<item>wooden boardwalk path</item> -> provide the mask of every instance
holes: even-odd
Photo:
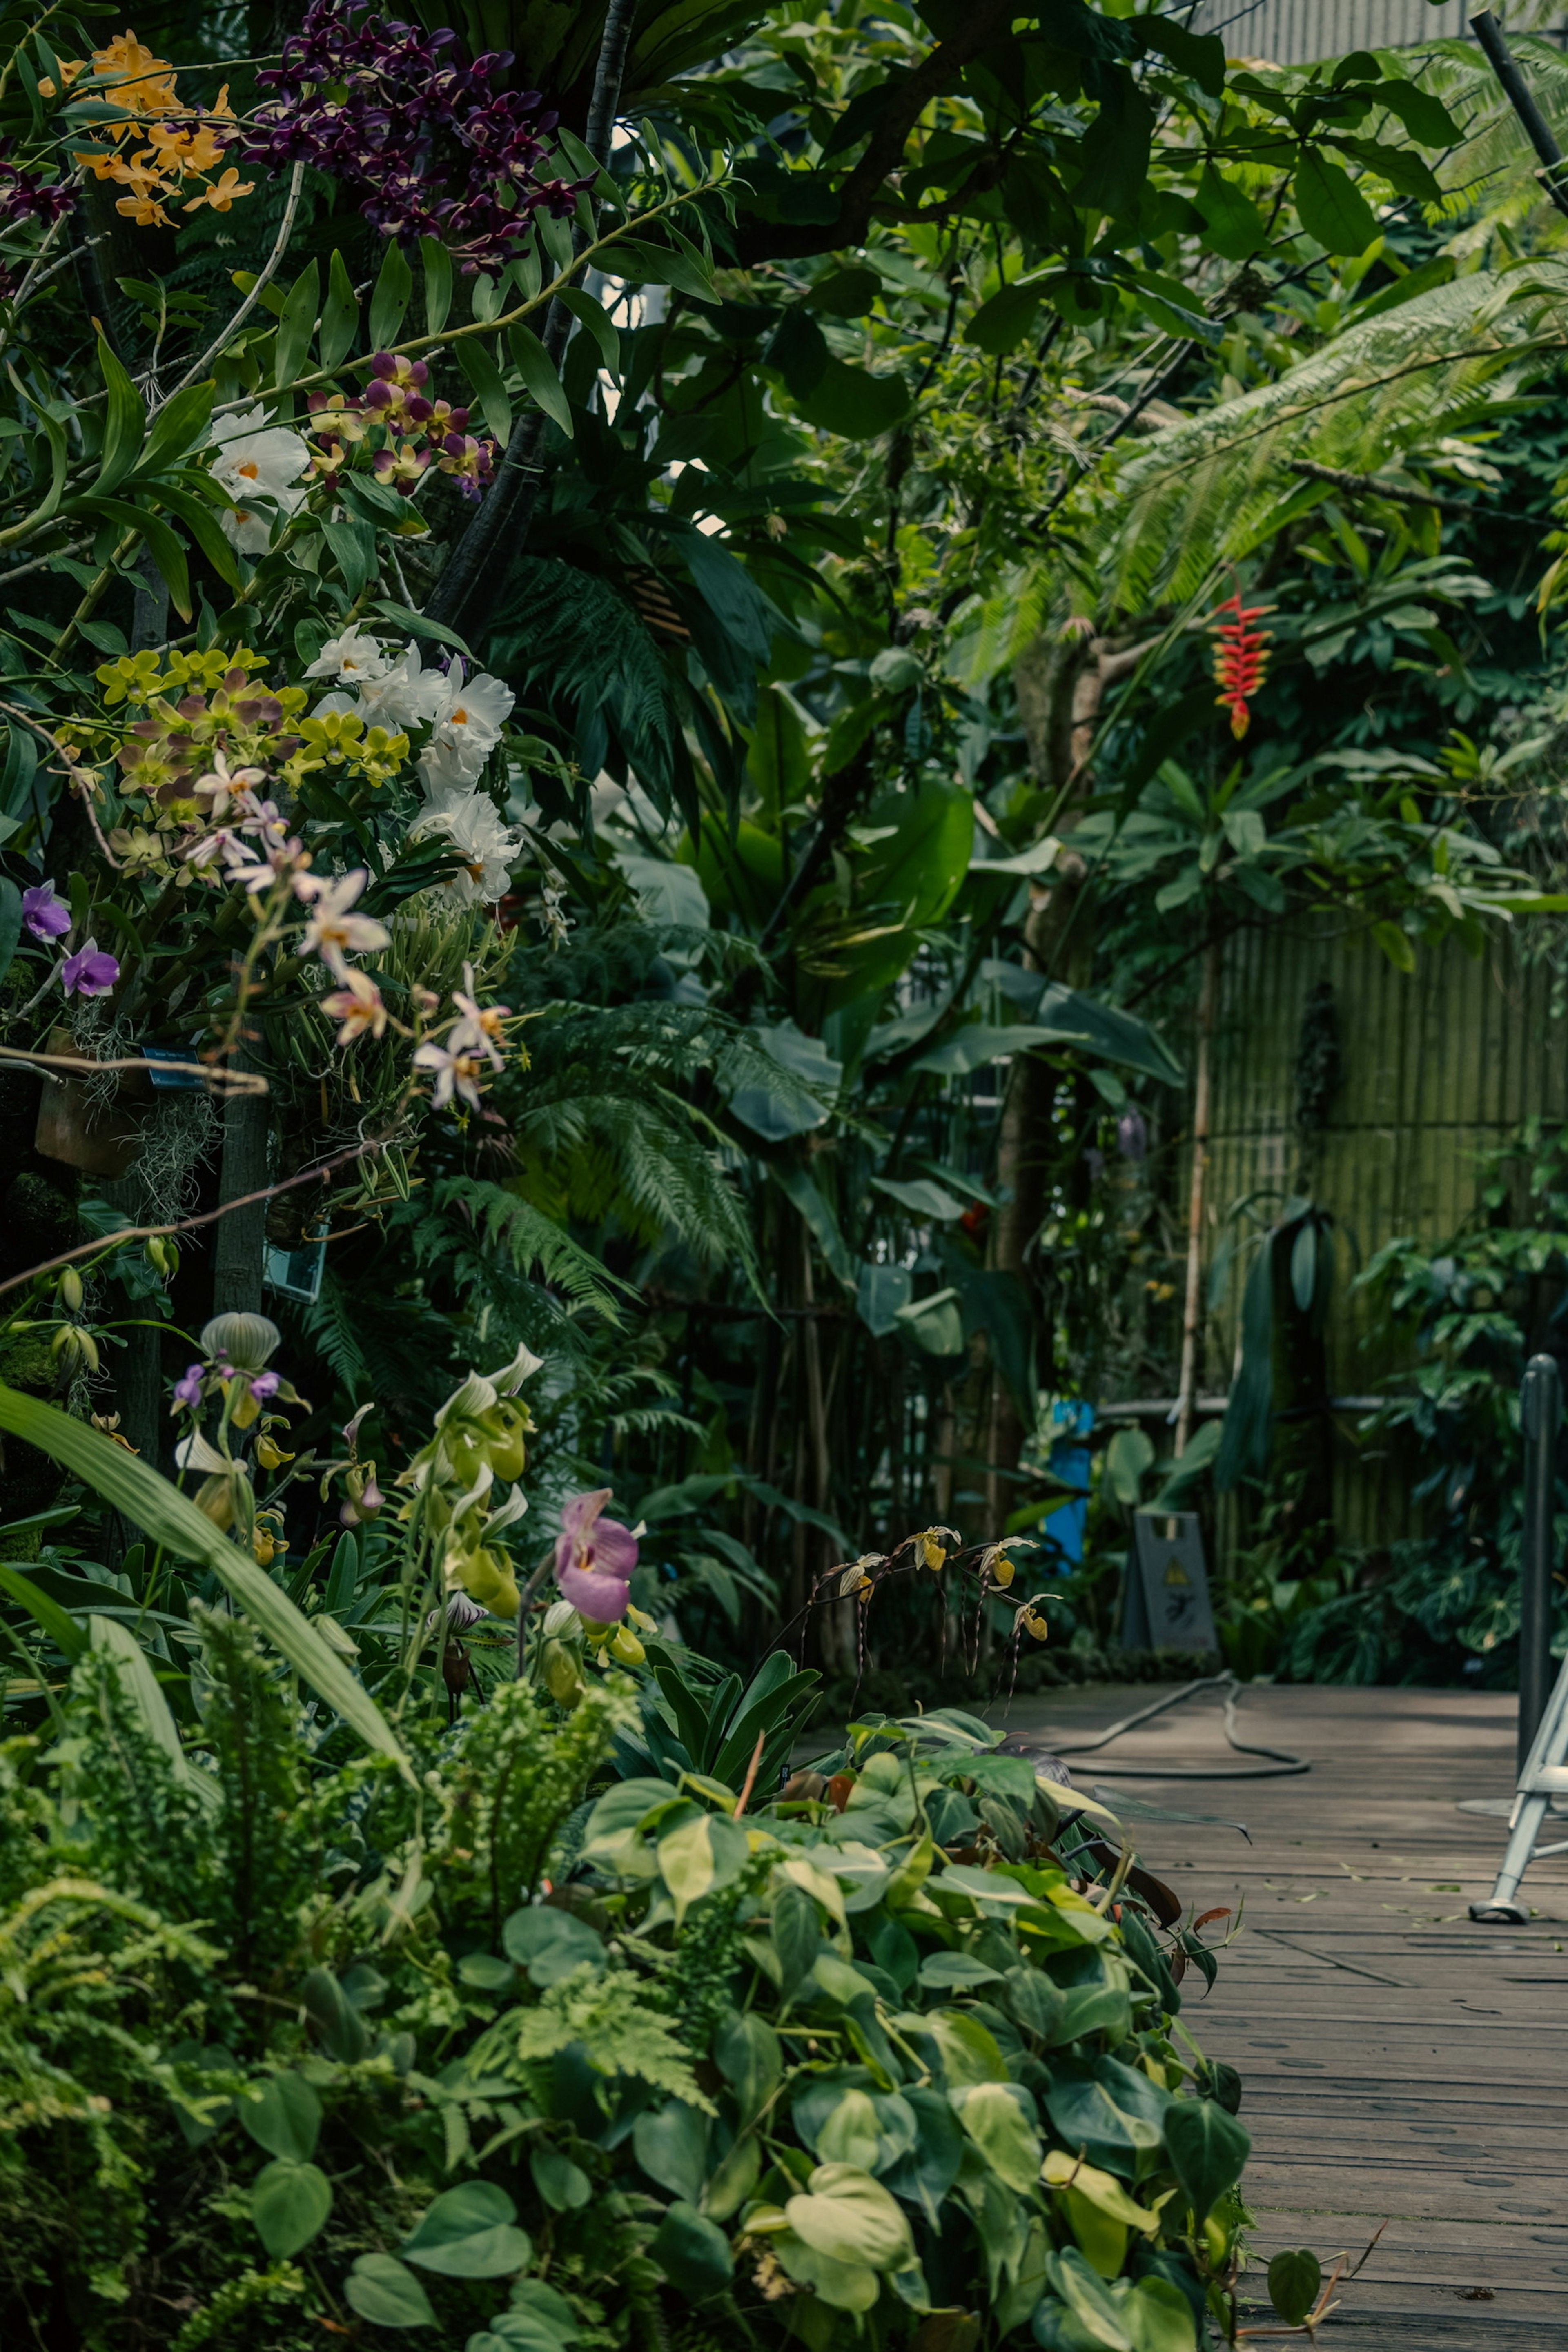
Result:
[[[1329,2344],[1444,2352],[1537,2352],[1568,2345],[1568,1855],[1533,1865],[1522,1890],[1534,1913],[1522,1929],[1473,1925],[1466,1905],[1490,1891],[1505,1824],[1456,1811],[1456,1800],[1511,1792],[1515,1704],[1510,1696],[1445,1691],[1250,1687],[1242,1696],[1240,1734],[1311,1759],[1307,1776],[1260,1781],[1109,1780],[1105,1764],[1243,1765],[1225,1744],[1217,1698],[1205,1693],[1093,1759],[1068,1758],[1078,1781],[1246,1823],[1253,1843],[1215,1826],[1138,1823],[1142,1857],[1197,1910],[1245,1901],[1244,1924],[1206,2000],[1190,1976],[1184,2020],[1205,2051],[1238,2068],[1254,2152],[1247,2177],[1258,2264],[1248,2275],[1254,2321],[1270,2322],[1262,2272],[1279,2247],[1312,2247],[1327,2270],[1342,2250],[1359,2255],[1381,2222],[1388,2226],[1323,2334]],[[1034,1747],[1090,1736],[1161,1695],[1148,1686],[1095,1687],[1014,1702],[1006,1726]]]

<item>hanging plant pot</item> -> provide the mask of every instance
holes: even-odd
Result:
[[[95,1099],[83,1081],[54,1072],[45,1076],[33,1146],[39,1155],[108,1179],[124,1175],[140,1152],[143,1139],[137,1107],[151,1100],[153,1088],[144,1069],[119,1072],[114,1095],[107,1100]],[[50,1035],[47,1051],[67,1056],[78,1051],[68,1031],[61,1027]]]

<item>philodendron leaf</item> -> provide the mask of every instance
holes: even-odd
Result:
[[[251,2188],[251,2217],[267,2252],[283,2261],[298,2253],[316,2236],[331,2214],[333,2200],[331,2186],[324,2173],[313,2163],[280,2158],[265,2167]]]
[[[410,2262],[442,2275],[472,2279],[507,2276],[523,2270],[531,2257],[531,2242],[516,2225],[516,2207],[510,2196],[494,2184],[477,2180],[463,2183],[437,2196],[399,2251]]]
[[[733,2276],[733,2259],[725,2232],[682,2200],[671,2204],[647,2250],[679,2294],[700,2301],[722,2293],[729,2287]]]
[[[1268,2265],[1268,2283],[1270,2299],[1279,2316],[1289,2326],[1300,2326],[1312,2310],[1321,2288],[1322,2275],[1320,2261],[1310,2250],[1284,2250],[1275,2255]]]
[[[345,2284],[346,2299],[355,2312],[376,2326],[396,2328],[434,2327],[437,2318],[422,2284],[395,2257],[381,2252],[363,2254],[356,2259]]]
[[[34,1445],[74,1473],[178,1561],[188,1561],[214,1570],[234,1601],[304,1679],[370,1748],[393,1759],[412,1778],[405,1750],[378,1706],[307,1618],[251,1558],[248,1551],[230,1541],[188,1496],[103,1433],[51,1405],[0,1384],[0,1429]]]
[[[882,2185],[860,2168],[840,2162],[816,2167],[810,2177],[807,2192],[789,2198],[784,2209],[790,2230],[808,2246],[833,2262],[883,2271],[897,2268],[913,2258],[908,2221],[895,2200]]]
[[[989,2165],[1006,2186],[1021,2196],[1029,2192],[1039,2177],[1042,2152],[1038,2132],[1028,2110],[1032,2105],[1028,2093],[1017,2084],[991,2083],[971,2086],[963,2093],[959,2113],[963,2126]]]
[[[302,2164],[313,2156],[322,2120],[322,2108],[314,2089],[297,2073],[284,2072],[268,2076],[258,2098],[241,2098],[237,2105],[240,2122],[250,2137],[272,2157]]]
[[[1173,2167],[1199,2227],[1218,2198],[1239,2179],[1250,2150],[1250,2138],[1245,2128],[1212,2099],[1190,2098],[1174,2103],[1164,2117],[1164,2142]]]
[[[693,2205],[700,2199],[705,2177],[708,2134],[707,2118],[681,2101],[672,2100],[660,2108],[647,2110],[637,2117],[632,2141],[638,2164],[652,2180]]]

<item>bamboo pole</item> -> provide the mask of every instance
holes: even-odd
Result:
[[[1217,937],[1211,939],[1205,950],[1199,1007],[1188,1224],[1188,1236],[1182,1349],[1174,1452],[1178,1457],[1185,1451],[1191,1433],[1195,1404],[1202,1314],[1203,1232],[1210,1124],[1212,1044],[1217,1003],[1221,947]]]

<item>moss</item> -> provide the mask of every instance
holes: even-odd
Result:
[[[43,1452],[12,1436],[0,1437],[5,1517],[24,1517],[52,1506],[65,1481],[65,1473]],[[0,1336],[0,1381],[25,1393],[44,1397],[50,1395],[55,1384],[55,1369],[47,1336],[28,1330]]]
[[[22,1169],[0,1197],[0,1270],[14,1275],[71,1246],[79,1236],[76,1173],[62,1167],[47,1173],[42,1163]]]

